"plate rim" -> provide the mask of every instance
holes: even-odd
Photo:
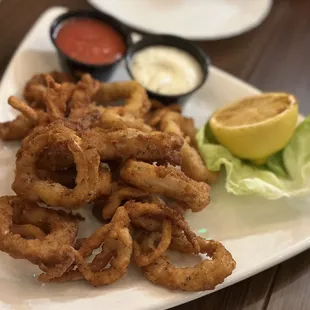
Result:
[[[256,28],[267,18],[271,11],[273,4],[273,0],[265,0],[268,1],[265,11],[261,13],[261,16],[253,23],[241,29],[231,32],[226,32],[226,34],[215,35],[194,35],[185,36],[183,37],[189,40],[196,40],[200,41],[207,40],[205,41],[212,40],[219,40],[231,38],[247,33]],[[98,10],[112,16],[120,21],[126,26],[132,29],[132,35],[136,32],[140,34],[159,34],[159,32],[154,31],[149,28],[145,26],[137,26],[129,22],[122,21],[116,14],[112,14],[101,9],[98,4],[97,0],[87,0],[90,5],[97,10]],[[179,36],[179,34],[175,34],[171,34]]]

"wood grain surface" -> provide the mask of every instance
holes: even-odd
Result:
[[[243,79],[265,91],[286,91],[294,93],[299,98],[302,114],[310,114],[310,0],[275,0],[271,14],[258,28],[235,38],[217,41],[198,42],[210,56],[213,64]],[[234,310],[238,309],[255,310],[295,310],[310,309],[310,250],[288,261],[228,288],[186,304],[173,308],[175,310],[194,310],[199,309],[214,310]],[[86,0],[1,0],[0,7],[0,75],[3,73],[11,57],[21,40],[41,13],[49,7],[59,5],[71,8],[83,8],[88,7]]]

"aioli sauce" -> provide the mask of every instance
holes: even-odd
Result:
[[[113,27],[98,20],[89,18],[73,18],[63,24],[59,30],[56,39],[56,44],[65,54],[74,59],[87,64],[107,64],[115,62],[125,54],[126,46],[124,39]]]
[[[134,78],[149,90],[162,95],[179,95],[193,90],[202,81],[203,73],[198,61],[191,55],[185,51],[174,47],[166,46],[151,46],[143,49],[134,54],[131,66],[131,71]]]

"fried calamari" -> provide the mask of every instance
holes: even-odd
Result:
[[[175,135],[166,133],[158,132],[157,131],[148,133],[142,132],[138,130],[129,128],[125,130],[116,130],[106,131],[100,128],[95,128],[83,133],[82,138],[90,144],[97,148],[99,154],[102,161],[117,160],[124,160],[130,158],[134,158],[150,162],[158,161],[173,164],[179,164],[181,160],[180,151],[183,145],[183,139]]]
[[[196,148],[195,139],[196,132],[193,120],[182,116],[180,105],[163,106],[159,101],[149,99],[145,90],[140,84],[134,81],[103,83],[93,79],[89,74],[82,75],[80,81],[75,81],[65,73],[53,72],[34,76],[27,84],[24,91],[25,102],[15,97],[9,97],[9,104],[21,114],[14,120],[0,124],[0,137],[4,140],[22,140],[20,149],[17,154],[15,179],[12,187],[18,196],[0,197],[0,249],[15,258],[25,259],[38,266],[43,273],[39,277],[40,282],[57,282],[85,280],[94,286],[109,285],[122,278],[127,272],[131,258],[151,282],[173,289],[192,291],[212,289],[230,275],[236,265],[230,254],[220,242],[200,238],[191,230],[184,217],[185,210],[197,212],[209,205],[209,186],[205,181],[212,182],[218,177],[207,170]],[[83,238],[77,239],[79,215],[54,210],[49,207],[73,210],[84,206],[93,208],[93,214],[105,224]],[[168,250],[195,255],[205,254],[209,257],[193,267],[179,268],[173,265],[167,256]],[[117,107],[114,101],[124,101]],[[40,207],[43,202],[48,208]]]
[[[62,261],[67,255],[64,246],[74,244],[78,229],[78,218],[61,212],[39,207],[32,203],[26,202],[15,196],[5,196],[0,198],[0,249],[16,259],[26,259],[35,264],[43,263],[46,264],[54,264]]]
[[[187,267],[183,268],[175,267],[166,256],[161,256],[152,263],[141,268],[146,278],[155,284],[161,285],[171,289],[175,289],[187,291],[193,291],[212,290],[219,284],[223,282],[225,278],[231,274],[235,267],[235,262],[230,254],[221,243],[211,240],[204,240],[204,245],[201,249],[201,253],[206,253],[210,257],[203,260],[194,267]]]
[[[98,208],[100,204],[103,219],[109,219],[114,215],[116,211],[122,204],[122,202],[132,199],[140,197],[144,197],[148,195],[149,193],[144,191],[137,188],[126,185],[119,182],[114,182],[113,184],[112,182],[112,187],[111,192],[106,201],[99,200],[99,201],[95,203],[95,204]]]
[[[210,200],[209,192],[210,188],[205,182],[197,182],[189,178],[181,171],[173,167],[158,166],[134,160],[127,160],[121,169],[120,174],[123,180],[129,184],[148,192],[161,195],[180,200],[190,209],[195,212],[201,211],[203,209],[209,204]]]
[[[185,142],[181,152],[182,156],[182,162],[181,167],[185,174],[191,178],[197,181],[206,181],[209,183],[215,183],[217,180],[219,175],[218,173],[209,171],[205,165],[199,153],[195,147],[196,146],[195,139],[195,135],[196,131],[194,127],[193,120],[188,118],[183,117],[180,113],[171,111],[167,111],[162,117],[160,123],[160,127],[161,131],[166,132],[174,133],[184,138]]]
[[[60,206],[70,209],[77,209],[82,205],[102,195],[108,194],[110,191],[111,176],[108,170],[100,167],[100,158],[96,149],[87,144],[70,129],[58,123],[52,123],[49,127],[44,129],[42,133],[38,132],[33,133],[33,137],[29,136],[23,144],[17,155],[16,166],[16,173],[14,182],[12,188],[19,196],[31,201],[43,202],[51,206]],[[73,156],[77,171],[75,180],[76,186],[72,189],[50,180],[40,179],[36,173],[38,156],[43,149],[58,142],[66,144]]]

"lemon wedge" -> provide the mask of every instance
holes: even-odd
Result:
[[[267,93],[246,98],[225,106],[214,113],[210,120],[210,127],[214,135],[220,143],[226,147],[231,153],[240,158],[250,160],[257,164],[264,164],[268,156],[272,155],[283,148],[288,142],[292,136],[297,123],[298,113],[298,104],[297,100],[293,95],[284,93]]]

